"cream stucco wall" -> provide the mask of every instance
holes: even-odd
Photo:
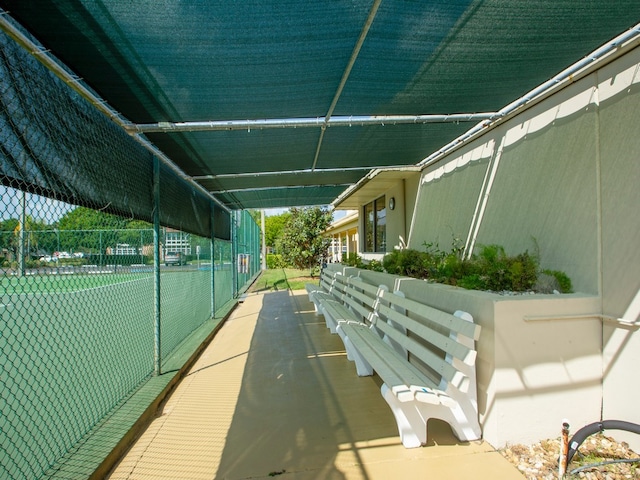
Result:
[[[414,199],[416,194],[420,176],[416,174],[405,179],[400,179],[390,187],[379,192],[379,196],[385,195],[386,208],[386,253],[402,246],[406,246],[408,239],[408,228],[410,217],[407,212],[413,210],[414,202],[407,202],[407,199]],[[376,259],[380,260],[384,257],[385,252],[380,253],[360,252],[360,255],[366,260]],[[359,231],[364,232],[363,218],[361,214],[359,222]],[[393,210],[390,209],[389,204],[391,198],[395,199],[395,206]],[[362,250],[363,246],[361,241],[360,247]]]
[[[542,267],[562,270],[571,277],[575,291],[598,300],[592,303],[594,317],[583,322],[549,324],[569,343],[598,343],[601,355],[575,356],[570,365],[587,365],[595,374],[584,378],[584,386],[573,389],[574,397],[593,396],[588,415],[581,415],[573,426],[579,428],[581,422],[600,420],[600,409],[591,406],[601,404],[603,419],[617,419],[640,423],[640,414],[636,398],[640,392],[636,370],[640,360],[640,333],[637,326],[626,327],[615,318],[632,323],[640,320],[640,187],[640,47],[628,53],[512,118],[427,168],[422,175],[410,225],[409,247],[421,249],[423,242],[436,242],[446,250],[455,236],[470,248],[483,244],[500,244],[512,255],[526,250],[539,251]],[[504,365],[514,362],[511,374],[499,368],[494,380],[505,384],[523,382],[523,370],[535,385],[537,372],[545,372],[543,361],[532,356],[524,370],[505,352]],[[491,341],[485,338],[485,345],[509,344],[509,339],[540,327],[519,321],[494,324]],[[525,416],[531,397],[506,390],[513,411],[502,413],[517,420],[518,412]],[[550,413],[557,424],[564,411],[571,420],[572,406],[559,401]],[[565,345],[559,345],[551,336],[549,344],[539,343],[538,349],[554,348],[561,357]],[[640,437],[619,433],[636,448],[640,449]],[[544,389],[555,388],[541,386],[538,400],[546,403]],[[535,425],[522,419],[524,427],[535,430]],[[484,428],[494,428],[490,420]]]

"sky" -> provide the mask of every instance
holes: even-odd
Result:
[[[33,194],[26,193],[26,213],[36,220],[43,220],[49,223],[53,223],[74,207],[72,205]],[[21,202],[23,193],[19,190],[0,185],[0,221],[11,219],[18,219],[21,211]]]

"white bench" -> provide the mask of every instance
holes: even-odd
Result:
[[[341,272],[329,270],[326,268],[322,270],[320,278],[319,285],[309,283],[305,285],[309,298],[314,304],[316,314],[322,314],[322,303],[324,300],[334,298],[339,299],[343,291],[343,286],[346,282],[346,278]]]
[[[338,298],[332,295],[317,298],[328,325],[342,337],[349,359],[355,361],[358,376],[368,376],[376,372],[383,382],[381,393],[394,413],[403,445],[408,448],[424,445],[427,440],[427,422],[431,417],[446,421],[461,441],[477,440],[482,436],[478,420],[475,366],[476,352],[474,347],[481,328],[474,323],[470,315],[464,312],[447,313],[405,297],[401,291],[392,292],[385,286],[375,287],[355,277],[339,281],[344,286]]]
[[[337,333],[338,323],[347,322],[364,323],[368,321],[378,300],[378,289],[387,287],[375,287],[365,282],[360,277],[347,276],[339,272],[334,272],[321,279],[321,287],[310,285],[306,286],[309,297],[315,306],[316,313],[324,316],[327,327],[333,333]]]

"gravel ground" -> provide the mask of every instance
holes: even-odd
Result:
[[[603,462],[622,459],[639,459],[640,455],[631,450],[625,442],[618,443],[612,438],[600,433],[589,437],[584,441],[568,466],[564,479],[610,480],[619,479],[640,479],[640,460],[633,463],[618,463],[601,465]],[[550,440],[545,440],[529,446],[519,445],[512,445],[500,450],[501,454],[517,467],[527,480],[549,480],[558,478],[558,460],[560,449],[560,438]]]

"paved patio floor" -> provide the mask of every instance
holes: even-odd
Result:
[[[378,377],[357,377],[354,365],[347,360],[341,340],[327,331],[322,317],[316,316],[304,290],[248,294],[169,398],[159,414],[113,471],[109,479],[235,479],[384,479],[407,478],[452,479],[522,479],[521,474],[486,442],[458,442],[446,424],[436,421],[429,422],[428,445],[417,449],[405,449],[400,442],[391,411],[380,394]]]

